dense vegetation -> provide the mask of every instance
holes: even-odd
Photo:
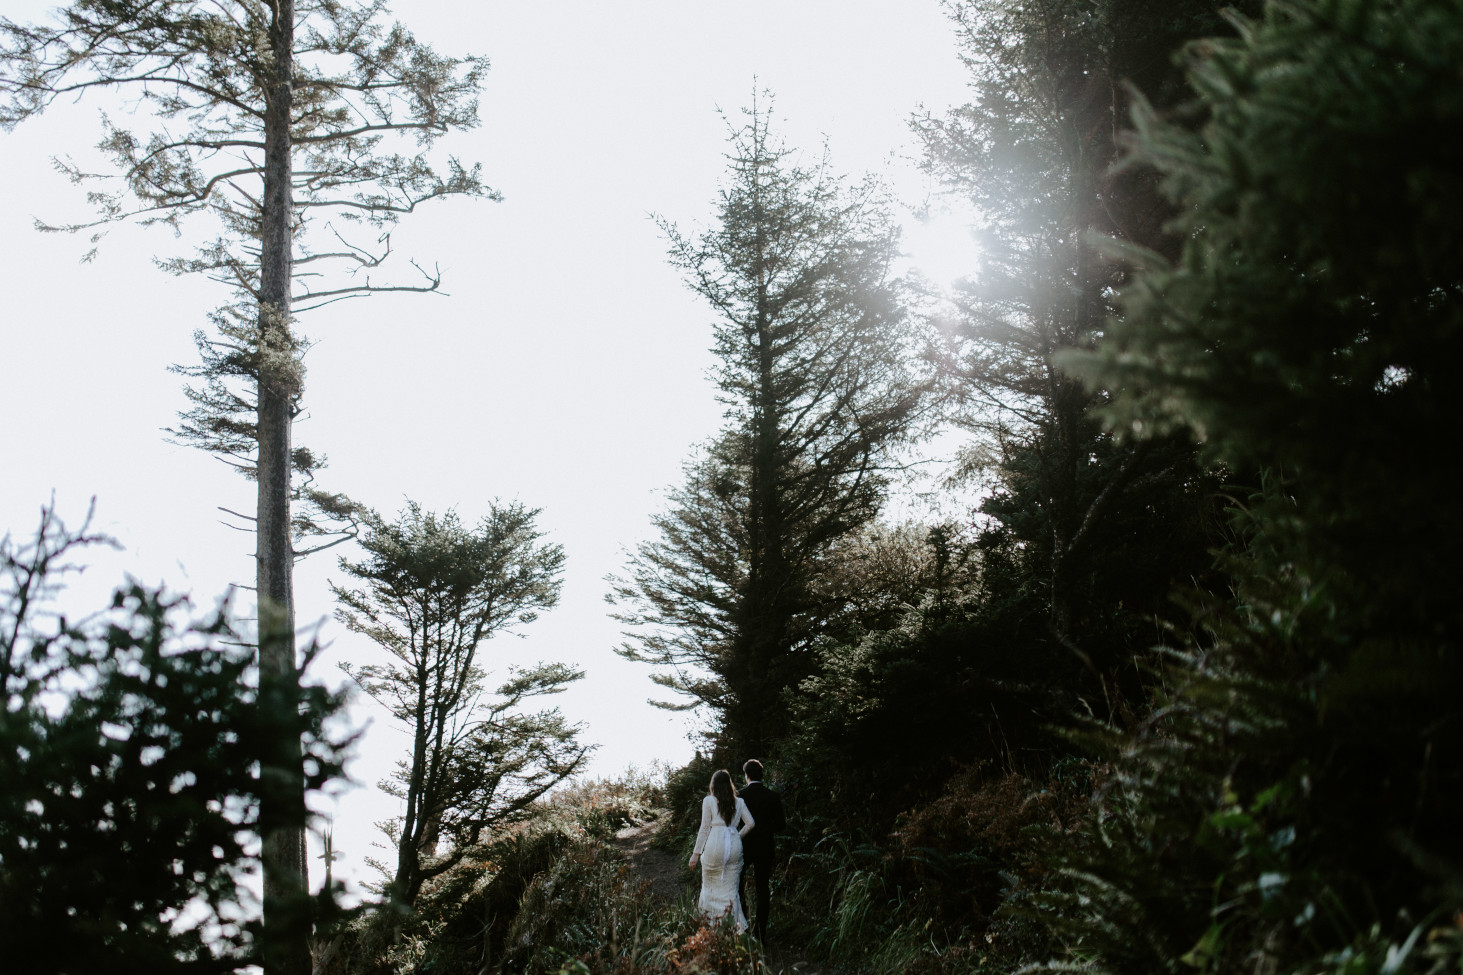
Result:
[[[724,318],[715,336],[728,428],[699,455],[615,590],[631,632],[625,651],[715,717],[707,755],[658,779],[578,785],[451,854],[455,865],[423,881],[414,902],[316,928],[317,965],[326,972],[748,972],[796,957],[859,972],[1442,973],[1463,967],[1463,534],[1446,447],[1458,414],[1448,377],[1463,349],[1463,3],[1458,0],[1276,0],[1227,6],[1208,0],[962,0],[950,4],[974,100],[944,116],[915,119],[930,170],[981,213],[982,264],[949,296],[892,279],[892,242],[876,194],[788,166],[760,111],[733,133],[733,171],[710,230],[691,236],[667,226],[673,262]],[[663,852],[683,862],[708,774],[758,754],[790,812],[775,889],[775,952],[699,922],[688,900],[659,897],[611,837],[624,823],[652,824]],[[880,520],[901,445],[928,419],[969,431],[965,475],[989,486],[969,518],[938,525]]]
[[[1435,1],[1273,3],[1245,14],[1204,3],[965,3],[954,8],[978,100],[944,117],[919,120],[931,168],[981,208],[986,259],[941,317],[927,356],[943,381],[943,411],[999,459],[983,471],[995,485],[968,524],[860,529],[862,542],[831,549],[842,576],[867,586],[810,641],[818,665],[781,689],[793,719],[768,756],[798,816],[780,895],[798,940],[854,969],[959,971],[1049,965],[1115,972],[1440,970],[1458,966],[1460,887],[1459,528],[1448,467],[1436,453],[1454,409],[1443,374],[1460,343],[1459,152],[1463,5]],[[742,742],[720,739],[712,764],[735,764]]]
[[[668,682],[723,714],[710,755],[675,773],[642,801],[662,808],[661,841],[679,851],[707,773],[761,750],[794,814],[777,892],[779,941],[847,970],[965,972],[1029,967],[1099,971],[1399,972],[1456,970],[1463,950],[1459,674],[1459,525],[1440,448],[1453,410],[1444,376],[1460,345],[1459,112],[1463,110],[1463,5],[1436,0],[1273,3],[1236,12],[1208,2],[971,2],[952,5],[976,100],[944,117],[916,120],[931,170],[980,208],[985,259],[949,301],[925,301],[925,344],[897,379],[929,375],[920,407],[972,432],[969,471],[993,485],[967,522],[889,525],[875,519],[885,484],[868,464],[859,513],[784,563],[783,605],[761,599],[751,577],[770,555],[755,533],[776,502],[754,498],[760,399],[750,393],[714,457],[698,466],[636,566],[642,600],[658,581],[691,626],[659,614]],[[534,915],[568,972],[750,971],[758,962],[721,933],[686,929],[684,907],[648,909],[609,846],[572,846],[550,866],[575,893],[557,921]],[[726,241],[788,211],[733,206],[749,198],[745,151],[711,241]],[[774,666],[740,634],[779,612]],[[790,281],[813,280],[836,263],[810,251],[811,267],[778,268]],[[778,720],[739,723],[743,697]],[[684,237],[674,236],[679,265],[702,270]],[[544,961],[503,959],[500,971],[544,970]],[[798,240],[817,242],[827,220],[810,217]],[[766,143],[757,114],[741,139]],[[738,352],[724,336],[717,347],[733,370]]]

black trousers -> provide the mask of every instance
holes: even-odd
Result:
[[[750,928],[752,934],[761,940],[766,941],[770,898],[770,882],[773,869],[773,856],[769,854],[764,856],[746,856],[739,881],[739,898],[745,911],[749,912]],[[746,894],[748,872],[754,873],[753,886],[755,898],[755,905],[749,904]]]

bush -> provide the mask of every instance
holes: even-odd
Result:
[[[221,609],[202,621],[192,619],[187,599],[133,583],[116,591],[109,609],[78,624],[46,615],[74,549],[105,539],[69,531],[47,510],[34,542],[22,546],[0,539],[0,858],[0,946],[31,969],[62,974],[98,971],[152,973],[230,971],[255,961],[260,926],[248,876],[258,863],[249,846],[258,829],[260,746],[287,736],[305,740],[312,790],[340,772],[338,748],[324,740],[320,727],[340,702],[318,688],[304,688],[304,700],[285,717],[259,707],[251,657]]]
[[[326,963],[316,964],[319,975],[341,975],[493,972],[510,973],[557,971],[561,966],[588,966],[594,972],[666,971],[664,958],[673,934],[687,928],[687,919],[660,911],[644,882],[632,874],[608,840],[625,824],[654,817],[664,787],[652,776],[631,774],[620,779],[576,782],[537,806],[532,818],[468,852],[457,867],[425,886],[411,915],[385,904],[357,921],[334,940]]]

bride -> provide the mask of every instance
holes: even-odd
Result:
[[[693,870],[701,862],[702,880],[699,908],[706,917],[714,920],[729,913],[739,933],[747,928],[747,922],[738,894],[738,886],[743,864],[742,837],[752,830],[755,823],[744,802],[737,794],[728,771],[719,769],[711,778],[708,796],[703,798],[701,824],[694,850],[688,864]]]

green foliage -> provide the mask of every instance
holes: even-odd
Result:
[[[1208,635],[1186,647],[1150,720],[1136,737],[1119,740],[1088,863],[1073,864],[1074,887],[1051,905],[1078,923],[1064,935],[1075,956],[1107,970],[1226,970],[1251,963],[1272,970],[1413,970],[1447,963],[1455,935],[1438,928],[1438,959],[1415,951],[1420,933],[1459,905],[1463,782],[1460,778],[1458,544],[1453,477],[1434,449],[1451,427],[1452,403],[1440,373],[1456,343],[1459,319],[1457,226],[1463,213],[1454,178],[1460,147],[1452,119],[1463,99],[1454,66],[1463,50],[1463,9],[1455,2],[1270,3],[1262,21],[1237,20],[1238,38],[1197,43],[1188,50],[1197,129],[1140,111],[1135,161],[1161,172],[1187,243],[1176,263],[1130,252],[1148,266],[1121,294],[1125,315],[1098,353],[1066,360],[1120,392],[1106,416],[1116,431],[1131,437],[1190,428],[1217,459],[1263,471],[1261,485],[1236,513],[1235,601],[1201,601],[1194,610]]]
[[[1175,653],[1149,717],[1133,733],[1095,732],[1085,742],[1109,758],[1083,842],[1070,845],[1057,859],[1064,877],[1037,898],[1037,907],[1070,955],[1103,972],[1226,970],[1253,963],[1277,971],[1311,970],[1371,928],[1398,938],[1442,903],[1456,910],[1461,879],[1453,867],[1460,848],[1451,825],[1459,811],[1456,781],[1425,766],[1418,781],[1408,750],[1430,734],[1425,723],[1446,708],[1462,673],[1446,665],[1403,689],[1394,682],[1375,682],[1339,707],[1334,694],[1346,676],[1314,665],[1315,650],[1341,640],[1331,602],[1300,592],[1292,582],[1245,577],[1239,607],[1219,602],[1195,609],[1209,631],[1206,646]],[[1450,755],[1458,745],[1445,735],[1428,745]]]
[[[563,964],[571,971],[630,973],[667,971],[670,948],[698,926],[700,917],[690,902],[662,905],[651,893],[649,881],[631,869],[610,842],[617,829],[656,817],[663,790],[649,777],[630,775],[622,779],[581,782],[557,793],[540,810],[541,817],[532,829],[550,829],[568,838],[555,862],[529,879],[511,915],[501,921],[503,946],[498,964],[502,972],[552,972]]]
[[[938,796],[902,814],[891,833],[889,870],[903,888],[917,892],[922,913],[943,933],[987,929],[1016,896],[1041,888],[1049,880],[1051,852],[1069,842],[1086,814],[1094,767],[1089,763],[1070,758],[1058,764],[1051,774],[1037,781],[1013,772],[998,772],[990,762],[968,768],[952,776]]]
[[[978,561],[958,526],[947,524],[930,526],[910,521],[898,524],[877,521],[841,538],[831,549],[817,581],[818,588],[837,609],[830,614],[825,638],[852,642],[869,632],[897,627],[906,612],[932,595],[937,609],[963,596],[975,583]]]
[[[1094,429],[1070,483],[1071,495],[1082,508],[1079,526],[1064,533],[1053,530],[1052,447],[1040,437],[1006,443],[998,485],[980,504],[981,530],[976,543],[982,554],[985,615],[1048,668],[1049,719],[1056,720],[1059,712],[1103,712],[1117,717],[1143,700],[1142,675],[1133,660],[1146,658],[1160,623],[1182,624],[1184,613],[1169,598],[1175,585],[1221,588],[1226,582],[1214,568],[1213,549],[1227,541],[1232,532],[1225,519],[1222,472],[1203,471],[1195,462],[1193,446],[1178,436],[1124,446]],[[1033,615],[1045,611],[1049,621],[1059,601],[1064,628],[1047,625],[1042,632],[1029,624]]]
[[[611,855],[603,844],[582,841],[567,848],[550,869],[536,877],[522,897],[518,914],[507,932],[508,954],[501,967],[505,972],[555,971],[555,960],[571,957],[592,970],[641,970],[657,956],[664,960],[669,941],[647,883]],[[687,910],[681,919],[694,925]]]
[[[728,421],[723,431],[688,470],[686,486],[671,495],[671,509],[654,520],[660,537],[639,547],[610,595],[629,631],[621,655],[657,666],[656,682],[715,712],[721,744],[757,754],[787,728],[781,693],[812,670],[811,644],[820,633],[829,609],[814,583],[831,547],[876,517],[893,448],[905,438],[924,392],[910,372],[905,318],[891,274],[898,238],[879,188],[869,182],[851,188],[830,173],[828,162],[805,166],[770,133],[770,110],[753,107],[731,135],[730,179],[719,195],[715,225],[693,236],[662,220],[672,263],[716,313],[713,329],[717,381]]]
[[[936,797],[951,776],[965,766],[985,762],[1038,775],[1064,746],[1051,730],[1083,707],[1062,671],[1071,667],[1072,653],[1054,642],[1042,622],[1045,601],[1026,587],[1033,573],[1021,561],[1028,553],[992,529],[963,539],[942,528],[930,531],[925,545],[926,567],[923,589],[886,623],[843,640],[829,638],[819,643],[819,671],[801,683],[793,700],[795,731],[779,749],[783,765],[814,768],[832,805],[850,810],[834,814],[841,821],[857,821],[876,831],[890,827],[899,813]]]
[[[493,636],[534,620],[539,610],[557,604],[564,556],[561,546],[543,543],[534,523],[538,513],[519,504],[495,505],[475,529],[466,528],[452,511],[440,517],[411,502],[394,524],[366,511],[363,562],[339,561],[343,571],[363,585],[358,590],[331,584],[341,606],[336,616],[352,631],[367,636],[391,656],[387,663],[344,666],[356,683],[406,725],[413,739],[410,756],[382,788],[405,801],[404,815],[387,830],[399,853],[391,882],[392,894],[410,906],[424,881],[451,868],[482,833],[522,819],[537,799],[582,767],[590,749],[576,741],[580,728],[568,724],[556,709],[524,713],[521,705],[530,698],[558,693],[583,673],[558,663],[511,669],[496,691],[488,693],[488,672],[477,663],[480,646]],[[449,852],[438,855],[438,837],[449,840]]]
[[[75,183],[89,182],[96,219],[42,230],[91,231],[94,245],[113,223],[163,224],[176,232],[202,221],[208,238],[189,255],[160,262],[172,274],[203,274],[230,294],[213,317],[219,333],[197,335],[203,365],[179,370],[199,380],[175,437],[218,455],[259,486],[254,515],[238,514],[254,531],[262,708],[295,712],[299,691],[292,576],[301,536],[323,530],[340,542],[355,531],[353,504],[310,483],[325,459],[293,444],[292,421],[302,407],[304,341],[295,330],[295,315],[340,300],[381,291],[437,291],[441,277],[411,261],[417,283],[380,283],[392,254],[390,229],[419,205],[447,196],[491,196],[476,167],[434,162],[426,151],[442,134],[477,124],[477,92],[487,60],[443,58],[398,25],[384,26],[384,0],[305,0],[266,4],[239,0],[77,0],[37,26],[0,18],[0,127],[7,130],[62,97],[79,97],[94,89],[121,91],[147,131],[130,131],[102,115],[99,148],[117,171],[109,178],[60,160],[58,167]],[[306,930],[285,919],[307,888],[304,837],[291,825],[305,816],[299,746],[291,734],[260,750],[267,790],[261,828],[265,862],[266,964],[272,975],[303,975],[310,969]],[[391,150],[387,135],[415,140],[414,155]],[[343,231],[356,224],[370,239],[351,241]]]
[[[940,608],[932,597],[906,612],[898,627],[872,632],[852,646],[829,643],[821,648],[821,672],[801,683],[794,703],[798,731],[786,750],[799,749],[795,762],[815,765],[823,775],[832,800],[866,812],[873,823],[889,823],[897,812],[937,792],[942,782],[963,762],[1006,756],[1009,745],[1006,726],[1022,748],[1036,745],[1022,718],[1043,696],[1041,687],[1028,683],[1038,675],[1025,669],[1026,661],[996,651],[1002,644],[983,628],[976,600],[966,597]],[[910,749],[910,741],[932,743],[928,749]]]
[[[1173,125],[1149,108],[1138,111],[1135,164],[1156,168],[1179,212],[1172,226],[1187,242],[1176,263],[1138,254],[1147,271],[1121,292],[1124,311],[1102,351],[1068,361],[1122,394],[1107,415],[1115,430],[1143,436],[1179,427],[1193,430],[1214,456],[1241,469],[1265,468],[1275,487],[1255,519],[1262,537],[1318,582],[1344,586],[1370,622],[1387,630],[1443,627],[1458,638],[1459,542],[1463,537],[1451,472],[1437,449],[1451,431],[1454,409],[1447,372],[1458,357],[1463,304],[1456,285],[1463,273],[1457,239],[1463,201],[1454,175],[1463,164],[1463,90],[1453,69],[1463,51],[1463,10],[1451,0],[1272,3],[1263,21],[1236,20],[1240,37],[1196,44],[1187,51],[1200,128]]]
[[[468,850],[449,870],[425,884],[420,895],[409,910],[398,902],[387,902],[357,918],[323,947],[317,969],[323,975],[358,975],[362,972],[407,975],[433,971],[458,972],[492,970],[507,946],[507,931],[517,918],[520,902],[532,881],[554,865],[573,841],[569,832],[549,826],[520,824],[489,842]]]
[[[1214,10],[1156,14],[1123,39],[1125,3],[962,5],[998,14],[965,20],[994,67],[982,101],[937,129],[940,162],[988,197],[994,261],[964,295],[950,370],[1000,413],[974,413],[971,426],[1005,434],[1001,482],[984,505],[978,579],[946,626],[959,636],[942,654],[928,605],[845,645],[826,643],[785,761],[805,761],[834,796],[816,807],[825,838],[892,791],[910,804],[908,857],[885,841],[844,845],[825,862],[848,877],[827,909],[824,944],[869,958],[898,925],[859,924],[873,902],[891,919],[917,885],[925,919],[966,917],[975,936],[939,955],[941,966],[1015,966],[1056,956],[1051,968],[1103,971],[1443,970],[1456,963],[1456,927],[1463,783],[1458,776],[1457,539],[1449,468],[1438,460],[1450,405],[1439,376],[1455,333],[1455,187],[1436,182],[1457,168],[1453,135],[1430,141],[1429,120],[1450,118],[1463,18],[1456,3],[1274,3],[1263,23],[1241,22],[1241,39],[1193,44],[1190,88],[1167,77],[1145,110],[1135,159],[1110,178],[1073,160],[1112,159],[1093,120],[1112,110],[1083,92],[1154,36],[1185,37]],[[1048,677],[1037,706],[1047,721],[1101,689],[1115,722],[1074,737],[1068,747],[1101,756],[1090,814],[1074,793],[1058,825],[1034,817],[1001,841],[897,790],[902,768],[952,747],[945,685],[961,681],[970,716],[979,716],[985,689],[968,681],[980,634],[1006,655],[1022,654]],[[1215,457],[1262,480],[1225,523],[1178,427],[1199,428]],[[1087,191],[1126,207],[1155,171],[1167,180],[1141,234],[1109,212],[1083,224]],[[1035,810],[1056,777],[1036,768],[1033,782],[964,801],[995,825],[1014,804]],[[1118,242],[1089,260],[1082,237],[1111,217]],[[1163,667],[1131,666],[1155,637],[1169,646]],[[1062,671],[1065,649],[1099,680],[1085,686]],[[1084,306],[1083,282],[1123,285],[1121,307],[1108,289]],[[1083,411],[1116,395],[1105,433]],[[1104,377],[1109,388],[1073,391],[1075,371]],[[1174,606],[1163,605],[1175,579],[1199,588]],[[1222,542],[1230,551],[1212,572],[1204,548]],[[1171,114],[1186,90],[1200,97],[1195,109]],[[864,773],[864,796],[837,792]],[[1045,609],[1051,628],[1029,626]]]
[[[979,213],[980,263],[937,308],[938,337],[928,351],[946,382],[948,417],[982,439],[974,453],[987,458],[984,475],[995,488],[981,504],[987,611],[1000,636],[1048,672],[1052,713],[1087,709],[1117,716],[1142,695],[1130,659],[1151,641],[1153,615],[1165,613],[1169,586],[1205,572],[1214,536],[1211,491],[1184,439],[1138,446],[1113,440],[1090,413],[1107,394],[1084,386],[1065,364],[1061,354],[1102,345],[1113,308],[1113,286],[1131,271],[1125,256],[1094,247],[1097,234],[1160,250],[1174,247],[1162,228],[1167,209],[1148,173],[1112,170],[1128,101],[1123,80],[1142,81],[1167,103],[1183,85],[1167,58],[1174,43],[1217,21],[1218,2],[1157,3],[1126,0],[1074,3],[969,0],[949,4],[970,78],[973,99],[944,116],[917,119],[927,169]]]
[[[533,819],[502,831],[472,849],[457,865],[425,886],[410,918],[393,915],[389,906],[356,922],[331,945],[321,975],[385,971],[403,975],[432,972],[540,973],[561,971],[632,975],[706,970],[691,967],[692,958],[726,957],[738,950],[748,959],[746,947],[724,931],[701,932],[700,914],[689,900],[665,905],[652,895],[647,881],[630,869],[610,840],[623,825],[655,817],[663,787],[649,777],[630,775],[622,779],[575,783],[535,806]],[[381,935],[385,928],[395,932],[390,940]]]
[[[325,740],[320,724],[340,703],[317,688],[307,688],[301,705],[281,712],[260,708],[253,684],[251,652],[241,646],[222,609],[205,620],[189,619],[187,600],[134,583],[118,590],[109,609],[80,623],[48,619],[49,605],[77,547],[107,540],[85,532],[71,533],[47,510],[33,543],[0,542],[0,681],[5,699],[0,718],[0,944],[36,972],[227,972],[255,961],[259,908],[248,877],[258,855],[249,849],[259,828],[259,797],[272,786],[259,778],[259,745],[280,734],[305,734],[309,790],[340,774],[339,748]],[[308,919],[310,905],[296,902],[291,909]]]

